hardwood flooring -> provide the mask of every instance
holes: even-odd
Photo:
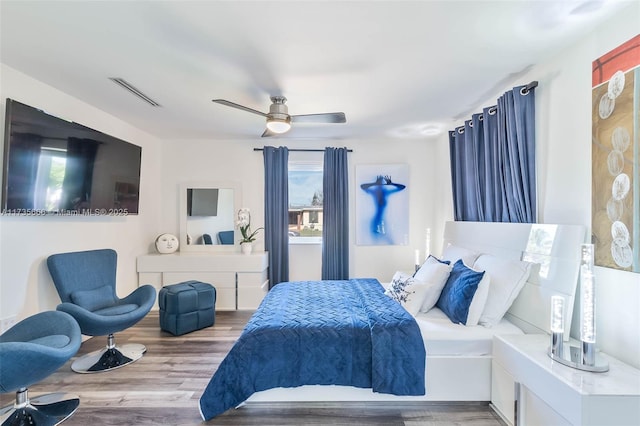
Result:
[[[386,426],[453,425],[490,426],[505,425],[487,404],[435,403],[250,403],[238,409],[230,410],[206,423],[201,420],[197,404],[202,392],[220,363],[240,334],[252,312],[232,312],[217,312],[215,326],[180,336],[174,336],[160,330],[158,312],[152,312],[137,325],[116,335],[116,343],[141,343],[147,346],[147,353],[138,361],[128,366],[105,373],[89,374],[76,374],[69,367],[74,358],[47,379],[31,387],[29,392],[32,397],[42,393],[67,392],[80,396],[80,406],[74,415],[64,423],[65,426],[132,425],[280,425],[349,425]],[[77,355],[81,355],[98,349],[106,345],[106,337],[94,337],[84,342]],[[1,394],[0,407],[13,403],[14,394]]]

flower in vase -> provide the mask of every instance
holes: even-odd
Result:
[[[238,212],[236,224],[237,228],[240,230],[242,237],[240,244],[249,243],[253,242],[259,230],[263,229],[262,227],[255,230],[256,231],[251,231],[251,219],[250,210],[247,208],[241,208]]]

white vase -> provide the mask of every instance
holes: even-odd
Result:
[[[241,245],[241,250],[243,254],[247,255],[251,254],[252,250],[252,244],[250,243],[244,243],[242,244]]]

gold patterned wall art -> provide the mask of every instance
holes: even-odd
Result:
[[[595,245],[595,265],[640,273],[640,34],[594,61],[592,69],[592,241]]]

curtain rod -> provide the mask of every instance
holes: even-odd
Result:
[[[520,92],[522,95],[526,95],[530,90],[536,88],[538,85],[538,81],[532,81],[521,89]],[[454,131],[456,131],[460,134],[464,133],[465,124],[454,128]],[[497,105],[489,107],[489,114],[494,115],[497,110]],[[480,115],[478,119],[483,120],[483,115]],[[472,120],[469,126],[473,127]]]
[[[326,150],[322,149],[288,149],[288,151],[293,152],[323,152]],[[262,151],[265,149],[263,148],[255,148],[252,150],[257,151]],[[347,152],[351,153],[354,150],[350,149],[347,149]]]

